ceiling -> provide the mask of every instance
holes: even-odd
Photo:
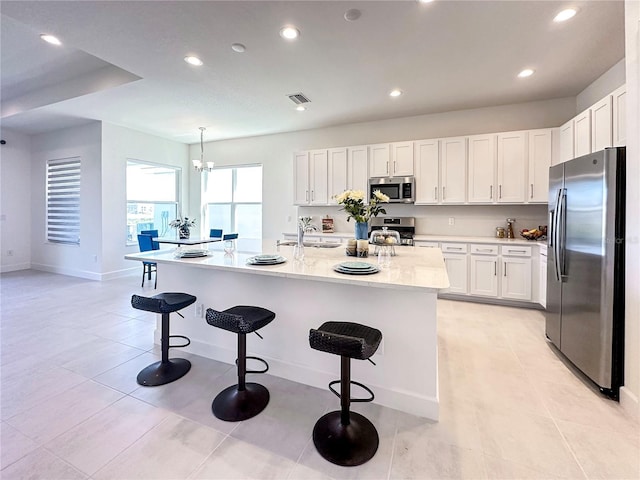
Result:
[[[574,96],[624,57],[624,1],[471,1],[439,0],[425,5],[413,0],[373,1],[7,1],[0,2],[2,126],[32,135],[97,119],[184,143],[199,143],[201,125],[206,127],[206,141],[291,131],[415,115]],[[579,12],[573,19],[561,24],[552,22],[554,15],[567,6],[578,6]],[[287,94],[302,92],[312,101],[305,112],[298,112]],[[301,31],[297,41],[287,41],[278,36],[281,26],[293,24]],[[55,47],[38,38],[42,32],[56,35],[64,44]],[[205,64],[197,68],[182,61],[185,55],[198,55]],[[345,21],[344,12],[355,7],[362,13],[357,21]],[[536,74],[524,80],[515,75],[524,68],[533,68]],[[234,42],[246,45],[245,53],[236,53],[230,48]],[[396,99],[387,95],[395,87],[405,93]]]

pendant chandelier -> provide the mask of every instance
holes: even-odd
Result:
[[[193,159],[192,162],[196,171],[200,172],[200,173],[204,171],[211,172],[215,162],[207,161],[205,166],[203,151],[203,134],[206,129],[205,127],[199,127],[201,133],[200,138],[200,142],[201,150],[200,159]]]

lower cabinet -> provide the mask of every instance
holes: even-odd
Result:
[[[472,295],[494,297],[498,296],[499,273],[498,270],[499,261],[498,256],[498,246],[488,245],[477,245],[473,244],[469,247],[471,252],[470,259],[470,283],[469,294]]]
[[[531,258],[507,257],[502,257],[502,267],[501,290],[500,294],[501,298],[525,301],[531,301],[531,279],[532,273],[531,262]]]
[[[466,295],[468,292],[468,248],[466,243],[442,243],[441,248],[450,284],[450,288],[441,290],[443,293],[460,294]]]

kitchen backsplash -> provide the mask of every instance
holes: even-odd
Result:
[[[494,236],[497,225],[506,227],[506,218],[515,218],[514,231],[517,236],[522,229],[531,229],[548,223],[547,216],[547,205],[466,205],[436,206],[391,204],[386,206],[387,216],[401,216],[416,217],[416,234],[422,235],[435,234],[439,235],[484,236]],[[312,216],[312,221],[321,232],[321,220],[327,214],[334,219],[334,231],[347,233],[354,230],[353,220],[346,222],[347,214],[337,206],[323,206],[321,207],[298,207],[298,216]],[[295,232],[295,217],[290,223],[290,230]],[[451,219],[453,219],[453,225],[449,225]]]

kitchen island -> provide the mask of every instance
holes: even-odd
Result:
[[[277,245],[275,241],[263,241],[261,252],[236,252],[232,254],[212,250],[208,256],[195,258],[176,258],[175,249],[171,249],[125,255],[127,259],[153,261],[158,264],[158,290],[148,292],[150,296],[158,292],[181,291],[196,295],[199,300],[184,311],[185,319],[172,320],[172,333],[187,335],[191,340],[189,352],[233,364],[236,356],[236,339],[234,334],[209,326],[204,318],[206,307],[221,310],[237,305],[257,305],[274,311],[277,318],[260,332],[264,339],[248,336],[247,354],[263,358],[270,364],[270,374],[325,389],[330,381],[339,378],[340,362],[335,356],[312,350],[308,342],[309,330],[329,320],[361,323],[382,330],[383,341],[373,359],[377,366],[364,361],[352,361],[352,378],[369,386],[375,393],[375,403],[436,420],[438,416],[438,373],[436,300],[438,290],[449,286],[442,254],[439,249],[401,248],[388,267],[373,275],[346,275],[335,272],[332,266],[348,260],[363,260],[377,265],[376,257],[357,259],[346,256],[343,248],[306,248],[304,260],[293,260],[293,247]],[[246,265],[247,259],[257,253],[278,253],[287,258],[285,263],[267,266]],[[156,328],[156,341],[160,330]]]

